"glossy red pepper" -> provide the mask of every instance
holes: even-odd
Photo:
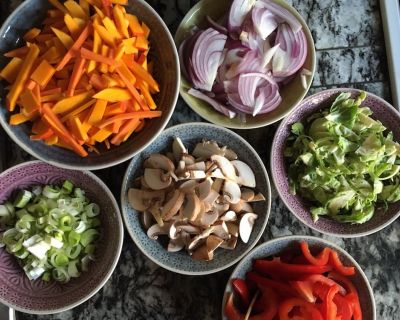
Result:
[[[339,284],[335,281],[323,275],[318,275],[308,275],[300,279],[303,281],[311,282],[312,284],[319,283],[323,284],[329,287],[334,285],[338,285],[339,287],[339,292],[343,295],[345,295],[347,293],[346,289]]]
[[[350,303],[346,298],[339,294],[336,294],[333,300],[337,307],[337,314],[338,318],[340,315],[341,319],[342,320],[351,320],[353,315],[352,307],[351,307]]]
[[[314,304],[299,298],[290,298],[285,300],[280,304],[279,309],[279,320],[300,320],[302,319],[307,320],[313,319],[314,320],[324,320],[320,312]],[[293,309],[299,308],[302,315],[290,315]]]
[[[247,279],[252,282],[256,284],[261,288],[263,287],[267,287],[272,289],[279,294],[284,296],[287,297],[293,296],[297,296],[297,294],[290,286],[285,283],[269,279],[265,277],[254,272],[248,272],[247,275]]]
[[[312,283],[308,281],[291,281],[290,283],[293,288],[297,291],[299,295],[307,301],[315,304],[316,298],[314,295],[313,290]]]
[[[224,309],[226,317],[229,319],[227,320],[243,320],[244,316],[235,306],[233,300],[233,295],[231,292],[228,297],[227,301],[225,305],[225,309]]]
[[[337,307],[333,300],[335,295],[338,293],[339,289],[340,288],[336,285],[330,287],[323,303],[323,308],[325,312],[324,315],[326,320],[336,320],[337,312]]]
[[[348,267],[343,265],[341,261],[337,252],[332,250],[331,249],[330,258],[330,263],[335,270],[341,274],[347,276],[354,275],[355,273],[355,267]]]
[[[318,266],[323,266],[327,264],[328,263],[331,250],[328,248],[324,248],[317,256],[313,256],[310,250],[307,242],[304,241],[300,243],[300,247],[302,252],[304,256],[310,264]]]
[[[232,282],[232,286],[233,290],[238,297],[239,297],[243,307],[246,308],[249,306],[250,302],[249,290],[246,283],[243,279],[234,279]]]

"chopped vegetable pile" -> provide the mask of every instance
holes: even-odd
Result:
[[[314,255],[310,250],[307,242],[300,242],[301,254],[292,250],[288,250],[279,256],[269,260],[255,260],[252,270],[247,273],[245,279],[232,279],[233,293],[229,295],[225,308],[225,314],[229,320],[259,320],[263,319],[278,320],[311,320],[362,320],[362,313],[357,290],[349,277],[355,274],[355,268],[343,265],[336,251],[330,248],[326,248]]]
[[[189,94],[208,103],[217,111],[230,118],[241,115],[241,120],[245,119],[244,115],[249,114],[253,116],[270,112],[279,106],[282,100],[280,93],[280,88],[290,81],[302,67],[307,55],[307,40],[301,24],[292,13],[272,0],[234,0],[230,8],[228,22],[222,20],[220,24],[207,17],[210,27],[205,30],[194,29],[191,36],[184,40],[179,49],[180,60],[183,73],[194,87],[187,90]],[[302,85],[307,88],[306,76],[312,75],[309,70],[303,69],[301,73]]]
[[[400,201],[400,145],[393,140],[393,134],[380,122],[371,118],[372,112],[367,106],[360,106],[366,97],[366,93],[362,92],[356,99],[350,99],[351,93],[341,93],[329,109],[315,114],[308,118],[304,124],[296,123],[292,125],[292,134],[288,139],[284,154],[289,164],[289,181],[291,193],[299,195],[312,202],[311,214],[315,223],[322,216],[326,215],[340,222],[363,223],[371,219],[377,206],[386,207],[388,203]]]
[[[252,170],[245,162],[238,160],[235,152],[226,147],[220,147],[215,141],[203,141],[196,144],[194,150],[190,153],[179,138],[175,138],[172,144],[172,152],[165,154],[152,154],[143,162],[144,174],[134,182],[134,188],[129,189],[128,196],[131,207],[140,212],[148,236],[155,240],[160,236],[167,236],[169,241],[168,246],[168,251],[173,252],[181,251],[184,247],[193,259],[209,261],[213,259],[215,249],[220,248],[232,250],[236,247],[239,237],[245,244],[249,241],[255,221],[259,217],[253,212],[252,203],[265,200],[263,195],[252,190],[256,187],[256,179]]]
[[[159,91],[159,86],[151,74],[153,66],[152,62],[148,63],[149,41],[150,28],[144,23],[140,23],[137,17],[126,12],[124,5],[128,0],[81,0],[77,2],[69,0],[62,4],[57,0],[48,0],[54,7],[48,11],[41,29],[35,27],[24,35],[25,46],[8,52],[5,56],[12,59],[0,72],[0,78],[10,83],[9,90],[6,101],[8,109],[12,114],[9,121],[11,125],[18,125],[29,121],[33,122],[31,140],[43,140],[47,145],[54,145],[72,150],[84,158],[88,155],[85,147],[98,153],[95,143],[104,143],[108,150],[111,144],[118,145],[127,140],[134,133],[144,128],[145,120],[162,116],[151,95]]]
[[[101,224],[99,219],[100,209],[98,205],[89,201],[85,196],[84,190],[74,187],[70,181],[66,180],[61,187],[48,185],[44,186],[36,186],[29,190],[21,190],[14,201],[0,205],[0,246],[5,246],[7,251],[17,257],[29,279],[34,280],[40,278],[45,281],[55,280],[61,282],[67,282],[72,278],[79,277],[82,271],[88,271],[89,262],[93,260],[96,247],[96,242],[100,234],[99,229]]]

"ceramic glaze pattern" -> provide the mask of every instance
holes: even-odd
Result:
[[[122,221],[115,200],[105,185],[90,172],[65,170],[37,161],[25,163],[4,172],[0,176],[0,203],[3,203],[19,190],[23,188],[29,188],[35,185],[52,184],[58,185],[67,179],[79,187],[86,191],[86,195],[90,200],[99,204],[101,211],[100,218],[102,222],[102,236],[98,242],[96,257],[101,263],[91,263],[89,273],[82,273],[81,277],[72,280],[66,284],[62,284],[54,282],[45,282],[40,280],[30,281],[26,276],[15,258],[9,254],[1,247],[0,252],[0,301],[12,306],[17,309],[32,313],[50,313],[70,308],[82,302],[98,291],[111,274],[115,266],[121,250],[123,236]]]
[[[299,250],[299,241],[307,241],[311,250],[319,251],[326,247],[333,249],[338,252],[340,258],[344,265],[349,266],[355,266],[357,273],[349,278],[357,289],[363,314],[363,320],[376,320],[376,308],[372,289],[364,272],[355,260],[344,250],[338,246],[328,241],[316,237],[304,236],[287,236],[268,241],[254,248],[235,268],[227,284],[222,305],[224,307],[227,296],[232,291],[231,280],[238,278],[245,279],[246,273],[252,269],[252,266],[255,259],[261,259],[280,254],[283,251],[287,249],[292,250]],[[227,319],[222,311],[222,316],[223,320],[227,320]]]
[[[361,224],[346,224],[322,217],[315,224],[312,220],[309,209],[311,205],[297,195],[292,195],[289,191],[289,183],[287,177],[287,172],[286,163],[283,155],[286,144],[286,140],[290,136],[292,124],[299,121],[304,122],[307,117],[316,112],[329,107],[338,94],[342,92],[351,92],[353,97],[359,94],[358,90],[342,88],[327,90],[309,97],[299,104],[293,112],[285,119],[281,123],[275,135],[272,146],[271,161],[271,165],[274,169],[272,172],[274,183],[281,198],[295,216],[308,226],[320,232],[347,237],[366,235],[380,230],[395,220],[400,214],[400,202],[389,204],[388,210],[377,210],[372,219],[365,223]],[[370,107],[373,113],[372,117],[381,121],[393,133],[395,140],[400,141],[400,128],[398,124],[400,121],[400,116],[398,112],[386,102],[382,99],[372,94],[368,94],[362,105]]]
[[[216,272],[228,267],[236,262],[256,244],[264,229],[268,219],[270,208],[271,194],[269,180],[263,164],[252,147],[248,143],[233,132],[210,124],[191,123],[170,128],[165,131],[147,148],[138,156],[133,159],[128,167],[123,183],[121,194],[122,211],[128,231],[137,245],[150,259],[169,270],[180,273],[189,274],[204,274]],[[218,249],[215,253],[214,260],[207,262],[194,260],[185,252],[173,253],[167,252],[160,242],[149,239],[140,222],[140,213],[131,208],[128,202],[127,195],[129,189],[133,184],[134,179],[142,174],[142,163],[152,153],[163,153],[170,149],[174,137],[179,137],[188,148],[192,151],[195,144],[205,139],[217,141],[221,145],[233,149],[238,155],[238,159],[246,162],[254,171],[256,178],[256,189],[264,194],[267,201],[258,203],[253,208],[258,217],[249,241],[246,245],[240,239],[235,250]]]

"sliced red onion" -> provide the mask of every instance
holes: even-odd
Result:
[[[188,94],[189,94],[206,102],[212,106],[215,110],[227,116],[231,119],[235,117],[236,113],[209,96],[198,90],[192,88],[188,90]]]
[[[196,88],[210,91],[216,78],[218,68],[220,64],[225,44],[227,39],[227,35],[224,35],[212,28],[208,28],[199,35],[194,45],[190,60],[191,66],[191,70],[188,72],[192,79],[192,82]]]
[[[230,10],[229,14],[228,25],[228,30],[233,33],[238,34],[244,20],[249,13],[250,11],[253,7],[256,1],[257,0],[233,0]]]
[[[247,47],[244,51],[243,48],[236,48],[238,49],[233,49],[229,50],[226,52],[224,61],[223,61],[218,70],[217,78],[217,82],[221,83],[226,80],[226,74],[229,69],[233,66],[239,64],[243,58],[243,57],[248,50],[247,51]]]
[[[294,33],[291,27],[288,24],[284,23],[279,25],[275,43],[280,45],[273,56],[272,65],[272,69],[274,77],[287,77],[297,72],[301,68],[305,61],[307,54],[307,41],[303,29],[296,33]]]
[[[262,60],[257,51],[247,51],[243,57],[239,62],[240,63],[232,64],[230,67],[227,71],[225,75],[226,80],[227,79],[231,79],[238,75],[243,73],[256,72],[266,72],[265,68],[262,65]]]
[[[265,8],[255,7],[252,11],[252,19],[253,25],[255,30],[264,41],[276,28],[277,28],[278,24],[275,18],[275,16],[272,12]]]
[[[295,33],[296,33],[302,29],[302,25],[301,24],[295,16],[289,11],[280,5],[276,3],[272,0],[259,0],[256,4],[256,8],[262,7],[268,9],[275,17],[278,21],[279,22],[287,22],[292,28]]]
[[[272,47],[270,45],[268,41],[265,41],[263,45],[262,52],[262,61],[261,66],[263,66],[263,68],[267,68],[268,65],[271,61],[274,55],[278,49],[280,45],[278,44],[277,44]]]
[[[213,20],[208,14],[206,17],[207,21],[210,25],[213,28],[223,34],[227,35],[228,33],[228,32],[227,28]]]
[[[192,78],[190,57],[197,39],[200,35],[201,31],[197,30],[190,36],[184,40],[181,44],[179,48],[179,57],[181,65],[181,68],[184,75],[189,81],[193,82]]]

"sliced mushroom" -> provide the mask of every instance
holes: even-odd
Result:
[[[244,201],[245,200],[240,200],[238,203],[234,204],[230,204],[230,210],[232,210],[236,212],[237,213],[245,211],[246,212],[254,212],[253,209],[250,204]]]
[[[219,155],[223,156],[225,152],[220,149],[218,145],[214,142],[210,141],[203,141],[203,142],[196,144],[195,148],[191,154],[197,158],[209,158],[214,155]]]
[[[252,213],[245,213],[241,218],[239,226],[239,231],[240,237],[244,243],[247,243],[250,237],[254,224],[254,223],[258,216],[256,214]]]
[[[198,170],[189,170],[185,172],[188,173],[187,179],[202,179],[206,178],[206,175],[204,171]]]
[[[228,160],[233,161],[231,160],[236,160],[238,157],[236,153],[232,150],[227,148],[226,150],[225,148],[225,152],[224,155]]]
[[[144,176],[141,176],[140,180],[141,188],[142,189],[148,190],[152,190],[147,184],[144,178]]]
[[[161,228],[164,224],[164,221],[161,216],[161,202],[159,201],[155,201],[151,207],[149,207],[148,211],[150,212],[157,223]]]
[[[214,212],[207,212],[200,216],[200,221],[199,221],[202,226],[207,227],[208,227],[216,222],[219,216],[217,211],[212,211]]]
[[[241,198],[241,190],[238,184],[237,183],[230,180],[226,180],[223,187],[223,193],[224,197],[229,203],[233,203],[234,204],[239,202]]]
[[[261,193],[259,193],[255,195],[251,201],[248,202],[255,202],[264,201],[266,200],[263,194]]]
[[[236,237],[232,237],[229,239],[224,241],[220,246],[220,248],[231,250],[235,249],[237,242],[238,238]]]
[[[217,168],[216,169],[209,173],[207,173],[208,176],[213,178],[220,179],[224,179],[226,178],[221,169]]]
[[[211,189],[213,182],[214,181],[210,178],[207,178],[202,182],[196,185],[195,190],[195,191],[198,196],[200,200],[202,200],[206,199],[209,195],[212,189]]]
[[[238,237],[239,235],[239,227],[237,223],[231,222],[226,222],[226,223],[228,230],[229,234],[235,237]]]
[[[227,211],[229,210],[229,204],[225,203],[216,203],[216,201],[213,205],[213,211],[217,212],[219,216],[223,214]]]
[[[170,172],[175,170],[175,166],[173,162],[167,157],[165,155],[159,154],[151,154],[144,162],[143,166],[145,167],[143,168],[161,169],[167,172]]]
[[[208,250],[206,245],[204,244],[196,249],[193,253],[192,256],[193,259],[198,260],[209,261],[213,259],[213,252]]]
[[[162,219],[166,221],[170,220],[173,216],[177,214],[183,203],[184,199],[184,193],[180,192],[179,190],[175,190],[170,198],[162,207],[161,213]]]
[[[186,165],[185,170],[196,170],[205,172],[206,170],[206,165],[204,161],[200,161],[202,162],[196,162],[192,164]]]
[[[224,241],[223,239],[219,238],[220,237],[213,235],[211,235],[207,237],[206,242],[207,249],[210,251],[215,251]]]
[[[157,224],[152,225],[147,231],[147,236],[152,239],[155,240],[157,240],[159,235],[167,235],[170,227],[168,224],[163,224],[165,225],[161,227]]]
[[[188,219],[191,221],[195,221],[200,211],[201,207],[200,201],[196,194],[186,194],[184,203],[182,209],[182,211],[183,217]]]
[[[151,191],[136,189],[131,188],[128,192],[128,200],[130,204],[135,210],[140,211],[144,211],[150,207],[152,203],[153,202],[158,200],[163,201],[165,197],[165,193],[162,191]]]
[[[151,213],[147,211],[144,211],[142,214],[142,223],[146,230],[150,228],[153,223],[153,217]]]
[[[181,162],[182,160],[185,164],[185,166],[191,165],[195,163],[195,159],[192,155],[186,154],[182,154],[180,160]]]
[[[214,180],[212,187],[212,189],[218,193],[219,193],[222,187],[224,181],[225,180],[221,179],[218,178]]]
[[[171,152],[167,152],[166,155],[170,160],[174,162],[175,160],[174,154]]]
[[[185,232],[189,234],[197,234],[201,233],[201,229],[199,227],[188,224],[184,224],[177,227],[177,229],[181,232]]]
[[[216,163],[221,170],[224,176],[228,179],[235,181],[236,179],[236,173],[235,168],[231,162],[226,158],[222,156],[218,155],[213,155],[212,157],[211,155],[211,160]]]
[[[246,202],[248,202],[252,200],[255,196],[255,194],[253,190],[246,188],[241,188],[241,199]]]
[[[184,145],[182,141],[179,137],[176,137],[173,142],[172,147],[173,152],[175,160],[178,161],[180,158],[182,154],[188,153],[188,151]]]
[[[167,251],[172,252],[178,252],[184,248],[185,246],[185,242],[183,238],[179,237],[178,238],[170,240],[167,249]]]
[[[212,230],[211,228],[208,228],[193,238],[188,245],[188,250],[191,251],[200,246],[210,234],[211,234]]]
[[[187,193],[191,193],[195,192],[196,187],[200,186],[199,185],[199,183],[195,180],[187,180],[180,184],[179,188],[182,192]]]
[[[254,188],[256,186],[256,182],[254,173],[250,167],[245,163],[242,161],[238,160],[234,160],[230,162],[233,166],[235,170],[236,175],[237,175],[236,179],[237,183],[243,186]]]
[[[208,229],[211,229],[211,233],[216,235],[221,238],[225,240],[229,238],[229,232],[226,223],[223,221],[218,221],[212,226]]]
[[[237,220],[237,216],[235,212],[231,210],[228,211],[220,217],[220,220],[223,221],[227,222],[228,221],[235,221]]]
[[[172,180],[171,176],[170,178],[165,181],[164,180],[164,173],[162,169],[158,169],[146,168],[144,172],[144,179],[146,183],[151,189],[156,190],[161,190],[166,188],[171,185]]]

